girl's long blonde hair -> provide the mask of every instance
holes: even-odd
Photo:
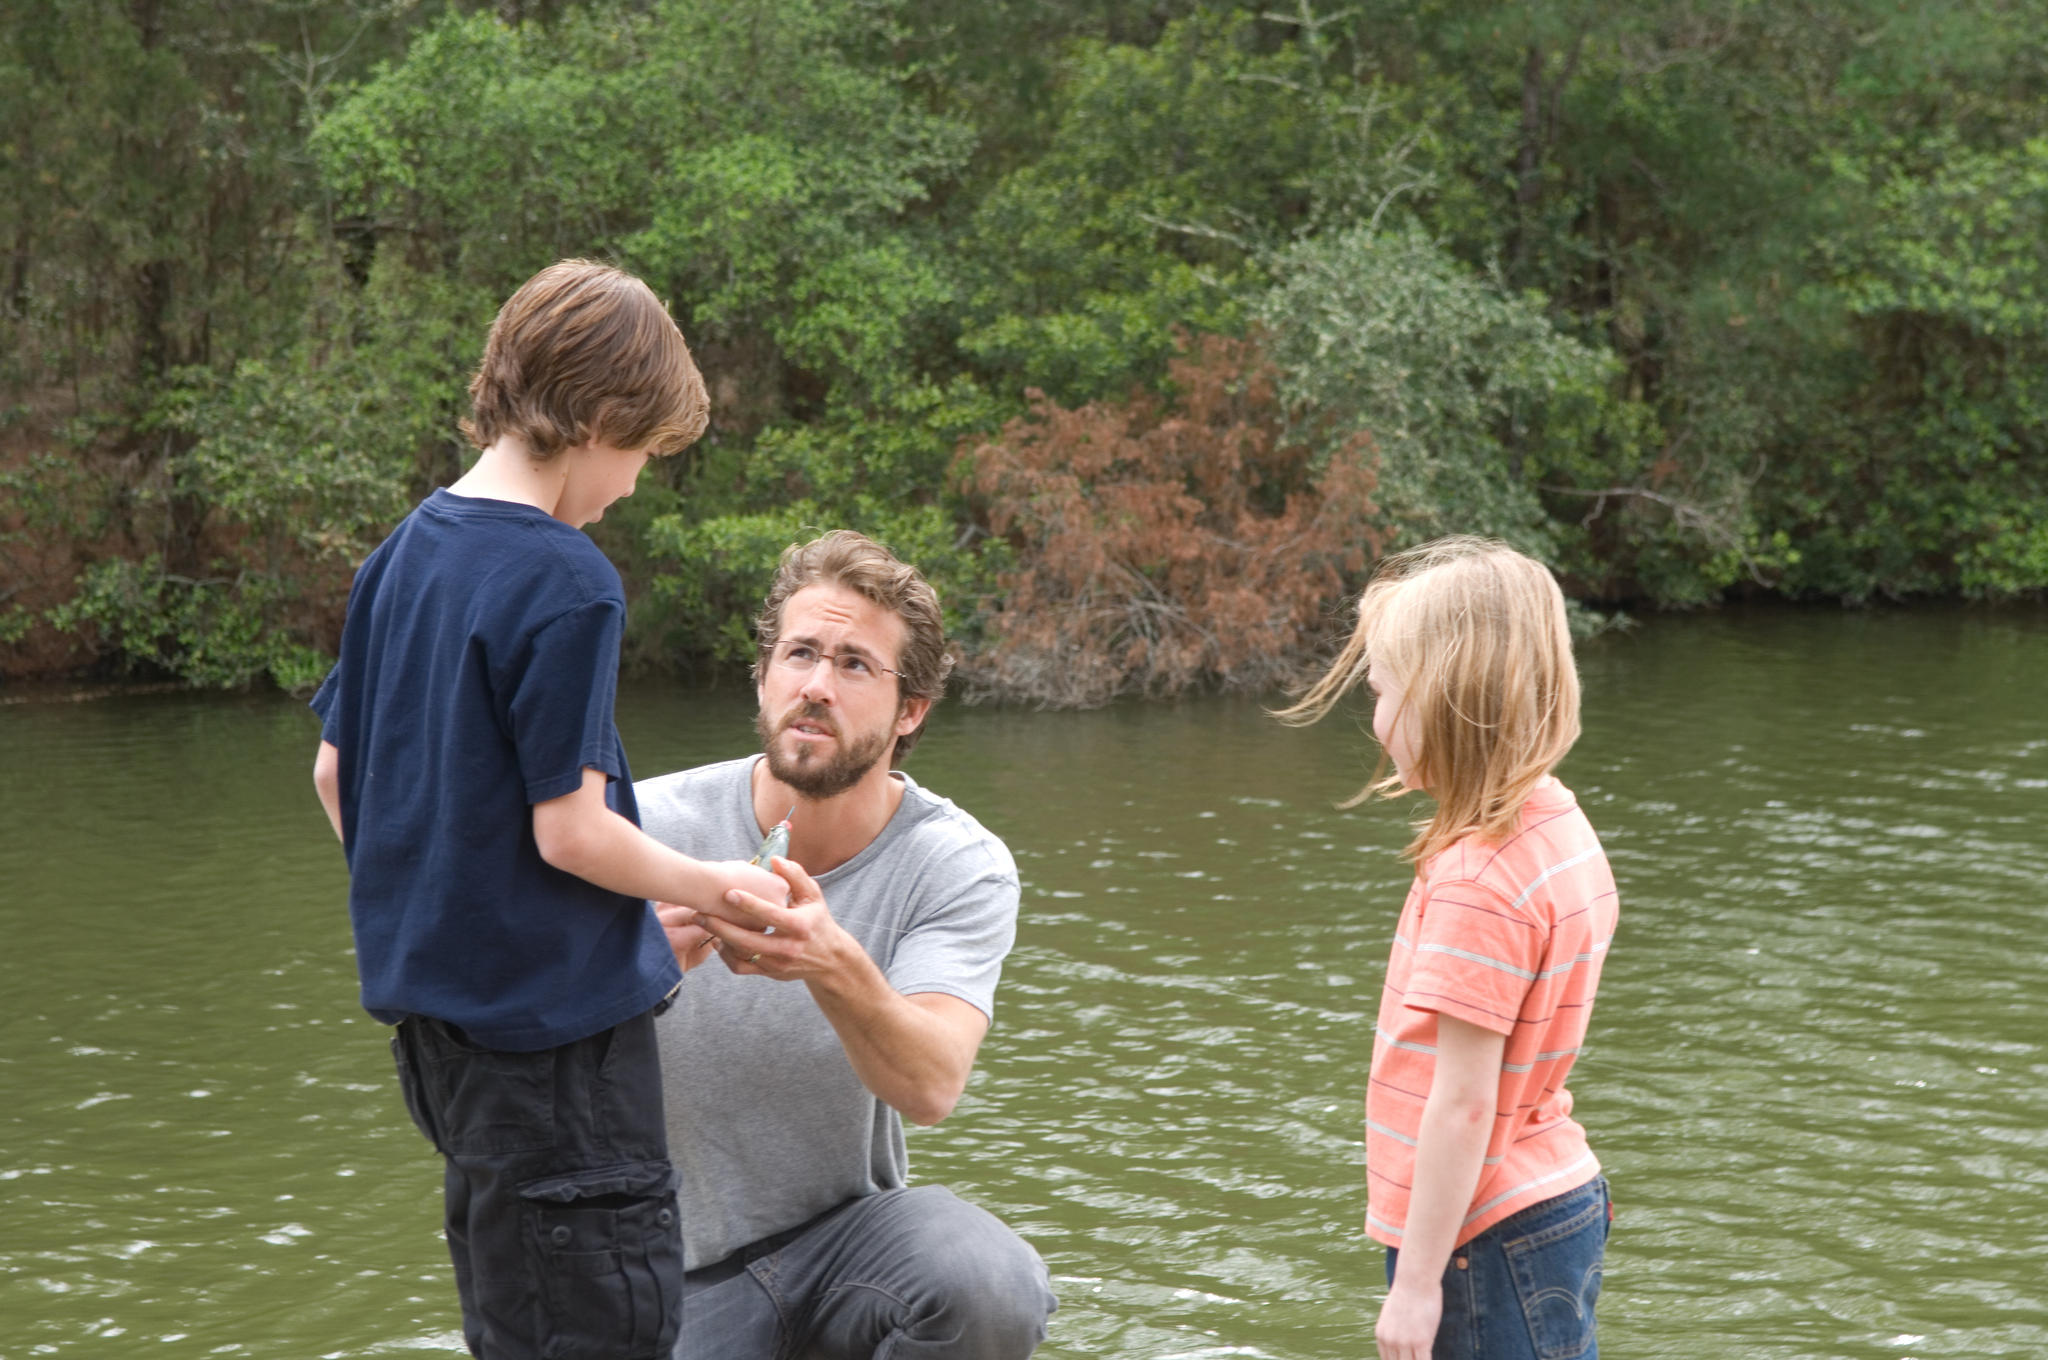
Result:
[[[1403,692],[1403,706],[1413,710],[1417,768],[1407,773],[1437,800],[1437,810],[1403,854],[1421,863],[1468,835],[1499,842],[1510,833],[1530,792],[1564,757],[1580,734],[1580,695],[1563,595],[1548,569],[1497,540],[1464,536],[1441,539],[1385,559],[1360,597],[1358,625],[1333,665],[1294,705],[1274,715],[1293,726],[1319,721],[1370,672],[1388,678]],[[1404,792],[1401,774],[1385,775],[1385,756],[1373,780],[1343,806],[1355,806],[1375,794],[1391,798]]]

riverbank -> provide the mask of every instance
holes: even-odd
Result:
[[[196,687],[187,682],[127,682],[103,684],[85,684],[74,681],[31,681],[10,683],[0,690],[0,706],[78,703],[114,698],[193,691]]]
[[[1753,594],[1741,599],[1687,610],[1575,608],[1575,616],[1587,621],[1579,639],[1579,647],[1638,630],[1683,625],[1687,620],[1716,619],[1735,621],[1783,618],[1814,620],[1821,627],[1838,618],[1882,619],[1945,616],[2048,626],[2048,597],[1993,601],[1949,597],[1844,605],[1836,602],[1788,600],[1765,594]],[[180,692],[310,694],[313,685],[286,691],[264,676],[238,686],[207,686],[184,680],[93,674],[94,667],[74,666],[43,672],[0,670],[0,706],[73,703]],[[669,667],[643,660],[625,665],[621,680],[649,680],[746,691],[750,685],[743,665],[701,658],[689,658]],[[1005,700],[955,687],[949,696],[956,704],[1002,706],[1008,703],[1037,707],[1029,698]],[[1193,701],[1215,692],[1214,687],[1200,688],[1163,698]],[[1162,696],[1128,696],[1120,702],[1157,702]],[[1333,622],[1331,637],[1337,639],[1340,620]]]

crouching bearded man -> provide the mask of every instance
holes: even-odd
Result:
[[[1056,1305],[1039,1255],[1001,1221],[936,1185],[909,1186],[902,1117],[930,1126],[948,1117],[963,1091],[990,1018],[1002,962],[1013,942],[1020,886],[1012,855],[972,817],[894,768],[914,745],[951,669],[936,595],[919,573],[864,536],[841,530],[786,551],[757,623],[760,756],[669,774],[635,787],[646,831],[700,860],[748,859],[786,813],[791,823],[788,854],[771,865],[791,886],[786,906],[736,891],[716,908],[658,907],[685,970],[721,959],[685,980],[674,1006],[658,1023],[672,1161],[678,1171],[686,1272],[677,1360],[1007,1360],[1033,1352]]]

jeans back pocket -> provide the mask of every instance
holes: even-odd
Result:
[[[1609,1217],[1604,1181],[1597,1180],[1584,1192],[1559,1197],[1570,1201],[1560,1216],[1532,1226],[1529,1232],[1501,1242],[1538,1360],[1579,1360],[1596,1354],[1595,1308],[1601,1287]]]

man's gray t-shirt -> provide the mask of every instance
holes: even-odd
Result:
[[[689,973],[673,1008],[658,1020],[672,1160],[678,1172],[687,1270],[714,1263],[744,1245],[798,1225],[848,1200],[907,1184],[907,1153],[900,1117],[863,1087],[830,1024],[803,983],[732,974],[714,959]],[[1013,943],[1020,890],[1015,863],[1003,843],[962,810],[897,772],[905,787],[901,804],[881,834],[853,859],[816,879],[833,918],[860,942],[898,992],[952,994],[990,1015],[1003,959]],[[751,788],[752,757],[641,781],[635,789],[644,830],[666,845],[703,860],[745,860],[757,853],[763,833],[754,816]]]

